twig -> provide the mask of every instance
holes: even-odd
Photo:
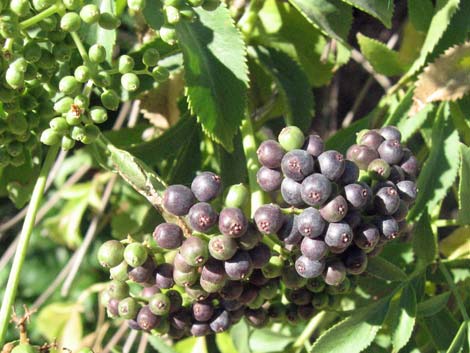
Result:
[[[126,322],[123,322],[119,328],[112,337],[104,348],[102,352],[103,353],[109,353],[120,340],[128,330],[128,326]]]
[[[352,49],[351,54],[351,58],[358,63],[364,68],[364,70],[371,74],[373,78],[377,81],[382,88],[386,91],[391,87],[391,82],[386,76],[376,73],[371,65],[359,51],[355,49]]]
[[[139,331],[133,330],[132,329],[126,340],[123,347],[123,353],[130,353],[130,352],[135,341],[137,337]]]

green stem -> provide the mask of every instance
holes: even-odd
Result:
[[[327,312],[323,311],[313,317],[309,322],[301,334],[294,343],[292,347],[292,351],[294,352],[298,352],[299,351],[304,347],[304,343],[308,341],[323,320]]]
[[[449,286],[453,294],[456,299],[457,304],[464,320],[465,321],[470,323],[470,319],[465,307],[463,300],[455,284],[449,271],[443,262],[439,262],[439,268],[448,283]]]
[[[243,143],[243,147],[246,159],[250,190],[251,194],[251,215],[253,216],[255,211],[262,205],[264,204],[264,196],[263,192],[257,183],[257,179],[256,174],[260,167],[256,153],[257,147],[252,125],[249,115],[248,113],[247,116],[242,122],[240,129],[242,135]]]
[[[20,23],[20,28],[23,30],[28,28],[38,23],[52,15],[56,13],[60,10],[62,6],[59,4],[54,4],[36,15],[25,20]]]
[[[70,34],[82,58],[85,63],[89,63],[89,59],[87,51],[84,46],[83,43],[80,38],[76,32],[71,32]]]
[[[433,222],[433,225],[439,228],[441,227],[445,227],[458,226],[459,224],[457,220],[455,219],[438,219]]]
[[[55,160],[59,147],[58,145],[50,147],[35,185],[32,194],[31,199],[19,238],[18,244],[10,273],[2,302],[0,314],[0,347],[3,346],[6,332],[10,317],[12,306],[14,302],[20,278],[21,270],[24,263],[37,212],[42,199],[48,175],[51,168]]]

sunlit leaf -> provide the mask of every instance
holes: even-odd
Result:
[[[387,28],[391,28],[391,21],[393,16],[394,10],[394,1],[374,0],[341,0],[363,11],[380,20]]]

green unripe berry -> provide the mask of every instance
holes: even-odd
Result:
[[[93,353],[95,352],[91,349],[87,347],[85,347],[81,349],[76,353]]]
[[[135,91],[139,88],[140,82],[140,81],[137,75],[133,73],[127,73],[121,76],[121,84],[124,89],[130,92],[134,92]]]
[[[59,134],[51,128],[48,128],[42,132],[40,140],[43,144],[51,146],[59,143],[61,138],[60,134]]]
[[[129,8],[130,9],[134,11],[139,12],[143,10],[145,8],[146,2],[145,0],[127,0],[127,4]]]
[[[7,70],[5,74],[5,79],[8,85],[14,89],[17,89],[23,86],[24,82],[24,72],[20,70],[19,70],[13,66],[10,66]]]
[[[27,130],[26,132],[20,135],[18,135],[16,136],[17,140],[18,141],[23,143],[29,140],[30,136],[31,136],[31,132]]]
[[[70,60],[72,53],[72,51],[70,47],[66,44],[62,42],[63,43],[59,43],[55,44],[52,50],[52,54],[58,61],[62,62],[66,62]]]
[[[79,30],[81,23],[81,19],[79,15],[77,13],[73,12],[67,12],[62,18],[60,22],[60,25],[61,29],[67,32],[75,32]]]
[[[22,17],[23,17],[29,14],[30,9],[29,2],[28,0],[11,0],[10,3],[10,8],[17,16]]]
[[[25,141],[25,147],[27,150],[31,150],[36,147],[39,141],[38,140],[37,136],[34,134],[30,134],[30,135],[27,141]]]
[[[16,96],[16,92],[14,90],[3,87],[0,86],[0,101],[4,103],[10,103],[15,100]]]
[[[193,22],[197,17],[197,16],[196,12],[189,6],[182,9],[180,9],[180,13],[181,17],[191,22]]]
[[[187,0],[188,4],[193,7],[197,7],[203,5],[204,1],[205,0]]]
[[[114,280],[124,281],[128,280],[128,264],[124,261],[123,261],[118,265],[111,268],[110,269],[110,278]]]
[[[84,127],[85,133],[85,135],[79,140],[84,144],[90,144],[94,142],[97,138],[99,136],[100,132],[99,128],[96,125],[92,124],[88,124]]]
[[[116,92],[113,90],[106,90],[100,95],[101,101],[103,106],[108,110],[114,111],[118,109],[120,101],[120,99]]]
[[[74,95],[80,88],[80,83],[76,80],[74,76],[65,76],[60,80],[59,85],[59,90],[65,94],[70,95]]]
[[[111,299],[117,299],[119,300],[128,297],[129,293],[129,287],[127,283],[125,283],[127,282],[112,280],[108,286],[108,290],[107,291]]]
[[[17,141],[12,141],[7,147],[7,152],[11,155],[9,156],[15,157],[23,153],[23,147],[21,143]]]
[[[23,49],[23,55],[24,59],[30,63],[36,63],[41,58],[42,52],[40,46],[35,42],[32,41],[27,43],[26,44]]]
[[[131,297],[126,297],[128,298],[122,299],[119,303],[118,308],[118,312],[120,317],[126,319],[133,319],[136,317],[139,307],[138,303],[135,299]]]
[[[10,163],[11,159],[10,155],[4,149],[0,149],[0,167],[4,167],[8,165]],[[2,139],[1,135],[0,137],[0,141]]]
[[[167,21],[167,23],[171,24],[175,24],[179,22],[181,18],[180,12],[179,12],[178,8],[177,8],[173,6],[166,6],[165,9],[165,17]]]
[[[59,99],[54,105],[54,110],[58,113],[63,114],[68,112],[73,103],[73,101],[72,97],[66,97]]]
[[[80,16],[84,23],[91,24],[98,22],[98,21],[100,17],[100,12],[99,7],[93,4],[88,4],[83,7],[80,11]]]
[[[18,17],[9,15],[5,15],[0,17],[0,35],[4,38],[14,38],[18,36],[19,34],[19,28]]]
[[[61,148],[65,151],[71,150],[75,145],[75,141],[70,137],[66,135],[64,135],[61,140]]]
[[[280,144],[286,151],[290,151],[294,149],[300,149],[304,143],[305,137],[302,131],[298,127],[294,126],[289,126],[282,129],[278,137],[278,140]]]
[[[48,51],[42,48],[40,58],[37,63],[38,66],[43,70],[48,70],[52,69],[55,65],[56,61],[53,55]],[[51,72],[50,74],[55,74]]]
[[[242,208],[246,203],[248,199],[249,195],[249,193],[247,187],[243,184],[235,184],[230,187],[227,193],[227,195],[225,199],[225,206],[227,207],[231,207]]]
[[[70,46],[69,43],[65,42],[65,41],[67,37],[67,32],[60,30],[53,30],[48,33],[48,39],[53,43],[62,43],[63,41],[63,44]]]
[[[281,276],[282,272],[282,271],[285,266],[284,262],[281,257],[277,256],[272,256],[267,264],[263,266],[262,271],[263,275],[267,278],[275,278]]]
[[[168,314],[170,310],[170,300],[167,295],[166,295],[162,293],[157,293],[150,298],[149,303],[149,307],[150,311],[156,315],[162,316]]]
[[[14,157],[11,157],[10,164],[15,167],[18,167],[24,164],[26,160],[25,155],[26,154],[22,153]]]
[[[19,345],[15,346],[11,352],[12,353],[36,353],[39,351],[31,345],[27,343],[20,343]]]
[[[157,65],[160,58],[160,55],[157,49],[153,48],[148,48],[150,49],[145,50],[144,55],[143,53],[142,61],[144,65],[152,67]]]
[[[144,246],[140,243],[132,243],[127,245],[124,251],[124,259],[129,266],[136,267],[141,266],[146,260],[148,255],[145,246]]]
[[[14,114],[10,115],[9,116],[7,122],[9,130],[9,132],[16,135],[20,135],[25,133],[27,131],[28,127],[28,122],[24,115],[22,114]]]
[[[19,100],[18,100],[8,103],[4,103],[3,106],[3,110],[9,114],[19,112],[20,110]]]
[[[102,244],[99,249],[97,254],[98,260],[101,266],[106,268],[110,268],[119,265],[123,261],[124,247],[119,241],[115,240],[109,240]]]
[[[30,81],[36,79],[37,75],[37,68],[35,65],[31,64],[28,64],[26,70],[24,73],[24,77],[25,81]]]
[[[73,103],[74,105],[82,110],[83,110],[87,109],[89,105],[89,101],[88,97],[82,94],[78,94],[74,99]]]
[[[163,2],[165,6],[170,6],[179,7],[183,5],[183,0],[164,0]]]
[[[63,3],[67,9],[73,11],[79,9],[81,6],[82,8],[82,0],[62,0]]]
[[[107,119],[108,117],[106,109],[102,108],[104,107],[96,106],[95,106],[90,109],[90,117],[93,122],[99,124],[104,123]]]
[[[103,29],[112,30],[116,29],[120,26],[120,22],[119,18],[110,13],[106,12],[100,14],[98,22],[99,26],[103,28]]]
[[[77,113],[76,111],[70,110],[71,111],[67,112],[66,117],[65,116],[67,123],[71,126],[75,126],[79,125],[82,121],[82,115]]]
[[[55,0],[32,0],[32,3],[35,10],[40,11],[41,11],[51,6],[55,3]]]
[[[202,3],[202,8],[207,11],[212,11],[218,8],[220,4],[220,0],[205,0],[203,4]]]
[[[170,45],[174,45],[176,42],[177,38],[176,34],[176,30],[172,27],[166,26],[162,26],[159,30],[159,34],[161,39],[166,43]]]
[[[77,81],[81,83],[85,83],[86,82],[90,79],[91,75],[90,70],[87,66],[81,65],[76,68],[74,72],[74,76]]]
[[[99,87],[105,88],[110,86],[112,82],[112,78],[110,74],[108,72],[104,71],[100,71],[93,79],[94,84]]]
[[[85,137],[86,133],[85,129],[84,127],[80,125],[77,125],[73,127],[71,131],[71,138],[75,140],[76,141],[80,141]]]
[[[91,61],[97,63],[101,63],[105,61],[106,59],[106,50],[103,45],[97,44],[93,44],[89,49],[88,54]]]
[[[169,77],[170,74],[168,69],[166,67],[160,66],[156,66],[152,71],[152,77],[158,82],[162,82],[166,81]]]
[[[135,63],[133,58],[127,55],[123,55],[119,57],[118,62],[118,69],[119,73],[123,74],[131,72],[133,70]]]
[[[37,100],[33,96],[29,95],[24,95],[20,97],[19,102],[20,108],[24,111],[30,111],[36,108],[38,105],[39,104]]]
[[[66,119],[61,117],[59,117],[52,119],[49,123],[50,128],[51,128],[58,133],[62,135],[68,132],[69,128],[69,126],[67,123]]]

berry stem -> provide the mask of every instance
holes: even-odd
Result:
[[[20,28],[23,30],[28,28],[38,23],[52,15],[58,12],[61,8],[62,7],[59,2],[55,4],[46,9],[39,13],[25,20],[20,23]]]
[[[70,34],[83,60],[87,65],[89,62],[88,54],[83,43],[76,32],[71,32]]]
[[[256,141],[254,135],[252,124],[248,113],[247,116],[242,122],[240,129],[242,135],[244,152],[246,157],[250,191],[251,193],[251,216],[253,216],[255,211],[262,205],[264,204],[264,196],[263,192],[259,186],[257,182],[256,174],[260,167],[256,153],[257,147]]]
[[[306,341],[310,339],[310,338],[326,316],[326,311],[321,311],[323,312],[320,312],[311,319],[301,334],[298,338],[294,343],[292,347],[292,352],[297,352],[303,348]]]
[[[20,235],[18,245],[9,276],[0,312],[0,346],[3,346],[4,341],[12,307],[15,299],[20,278],[21,270],[23,266],[36,217],[37,212],[42,199],[48,175],[51,168],[54,162],[59,149],[59,144],[49,148],[41,170],[33,190],[27,213],[23,225]]]

